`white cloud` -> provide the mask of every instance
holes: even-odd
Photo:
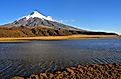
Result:
[[[68,23],[77,22],[79,21],[75,19],[72,19],[68,20],[57,20],[58,22],[63,23]]]

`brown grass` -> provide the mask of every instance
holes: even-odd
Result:
[[[46,36],[32,37],[4,37],[0,38],[0,42],[23,42],[35,40],[68,40],[81,39],[97,39],[102,38],[100,39],[111,38],[121,38],[119,36],[115,35],[86,35],[78,34],[80,35],[76,35],[62,36]]]

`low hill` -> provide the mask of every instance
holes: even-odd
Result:
[[[32,28],[24,27],[0,27],[0,37],[28,37],[43,36],[62,36],[69,35],[78,34],[93,35],[118,35],[114,33],[99,32],[84,31],[71,30],[63,29],[57,29],[45,27],[39,26],[37,27],[30,27]]]

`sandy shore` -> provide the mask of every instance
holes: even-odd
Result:
[[[121,64],[95,64],[93,65],[79,65],[76,67],[71,67],[65,68],[64,70],[53,72],[55,73],[44,72],[46,73],[35,74],[37,75],[33,74],[28,77],[15,77],[11,79],[121,79]]]
[[[80,39],[93,39],[106,38],[121,38],[119,36],[115,35],[72,35],[68,36],[48,36],[34,37],[10,37],[4,38],[0,38],[0,42],[25,42],[35,40],[67,40]]]

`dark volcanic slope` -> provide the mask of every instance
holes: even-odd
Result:
[[[18,21],[16,21],[12,23],[7,25],[7,26],[11,26],[22,27],[32,27],[41,26],[45,26],[52,27],[56,29],[63,29],[72,30],[85,31],[80,29],[79,29],[66,25],[65,25],[61,23],[59,23],[55,21],[50,21],[45,19],[43,20],[39,18],[35,17],[33,18],[31,18],[27,20],[24,18]],[[25,22],[25,20],[26,20],[26,21]]]
[[[43,26],[52,27],[56,29],[61,29],[72,30],[85,31],[77,28],[74,28],[74,27],[63,24],[56,21],[43,15],[36,11],[33,12],[31,14],[20,19],[15,21],[12,23],[4,25],[4,26],[11,27],[9,26],[14,27],[30,27]]]

